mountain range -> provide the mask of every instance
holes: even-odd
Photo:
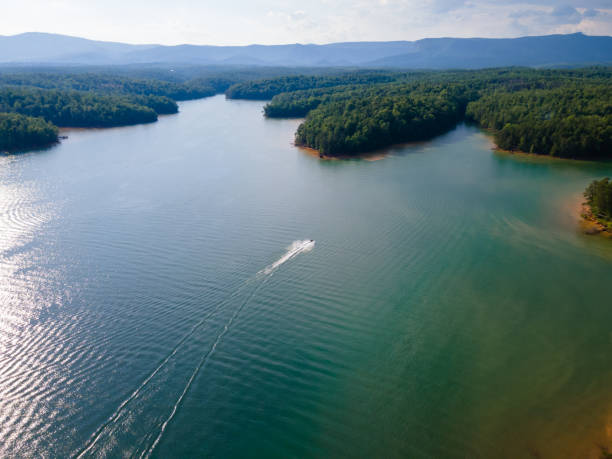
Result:
[[[186,45],[167,46],[163,45],[139,45],[99,41],[56,34],[31,32],[10,36],[0,36],[0,64],[103,65],[143,64],[242,65],[275,66],[346,66],[369,67],[426,68],[432,69],[451,68],[478,68],[504,66],[518,66],[549,67],[612,64],[612,36],[588,36],[581,33],[570,34],[493,39],[489,38],[431,38],[413,41],[331,43],[322,45],[305,44],[230,46]]]

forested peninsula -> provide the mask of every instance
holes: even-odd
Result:
[[[385,75],[390,81],[364,83],[356,79],[339,81],[337,86],[330,86],[329,78],[323,79],[320,86],[311,78],[300,83],[310,83],[310,88],[289,79],[271,81],[251,82],[244,88],[234,88],[234,94],[248,90],[252,99],[258,87],[262,94],[272,94],[269,88],[274,88],[274,98],[263,108],[267,117],[307,117],[296,132],[296,144],[313,148],[327,156],[356,155],[397,143],[430,138],[452,128],[460,121],[472,122],[493,131],[497,145],[502,149],[578,159],[612,159],[612,67],[596,67],[576,70],[542,70],[511,68],[470,71],[394,73]]]

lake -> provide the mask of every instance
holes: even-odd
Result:
[[[262,102],[230,101],[221,96],[180,104],[180,113],[148,125],[102,130],[70,130],[62,144],[43,151],[0,157],[0,456],[307,457],[599,457],[599,445],[612,444],[612,241],[579,232],[576,209],[583,189],[593,179],[612,175],[612,165],[512,156],[492,152],[491,138],[466,124],[430,142],[394,147],[383,160],[321,160],[291,144],[298,120],[266,120],[262,115]]]

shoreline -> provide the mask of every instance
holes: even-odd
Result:
[[[300,145],[293,142],[292,145],[303,151],[305,153],[311,156],[315,156],[319,159],[324,160],[336,161],[349,160],[363,160],[372,162],[382,160],[393,156],[393,150],[399,148],[423,145],[430,143],[438,137],[437,136],[431,139],[425,140],[396,143],[368,152],[349,155],[337,155],[333,156],[321,154],[318,150],[304,145]]]
[[[532,161],[547,161],[551,160],[561,162],[574,163],[594,164],[599,163],[608,164],[612,163],[612,159],[594,158],[574,158],[554,156],[543,154],[525,152],[520,150],[506,150],[499,147],[495,142],[493,137],[494,131],[490,129],[475,126],[487,137],[490,142],[492,152],[497,155]],[[333,156],[322,154],[316,149],[303,145],[299,145],[294,142],[293,145],[309,155],[314,156],[322,160],[356,160],[377,161],[387,158],[392,155],[392,149],[399,147],[420,145],[431,141],[440,136],[436,136],[433,139],[392,144],[374,151],[361,153],[350,155],[335,155]]]
[[[612,228],[593,215],[590,206],[586,202],[582,202],[580,212],[580,228],[582,233],[586,235],[599,235],[606,238],[612,239]]]
[[[612,163],[612,159],[596,158],[577,158],[553,156],[545,154],[533,153],[526,152],[519,150],[508,150],[500,148],[495,142],[494,138],[495,130],[491,128],[486,128],[476,125],[490,140],[492,146],[491,149],[494,153],[500,156],[507,156],[527,160],[538,160],[545,161],[550,160],[562,162],[575,163],[594,164],[599,163],[608,164]]]
[[[322,154],[317,150],[313,148],[293,143],[294,146],[308,155],[315,157],[322,160],[331,161],[356,160],[363,160],[372,162],[382,160],[390,156],[390,152],[373,152],[354,155],[347,155],[331,156]]]
[[[600,163],[608,164],[612,163],[612,160],[597,158],[576,158],[552,156],[551,155],[534,153],[525,152],[518,150],[506,150],[501,148],[491,139],[493,144],[492,151],[501,156],[509,156],[522,159],[535,160],[550,160],[563,162],[593,164]]]
[[[34,152],[44,151],[49,149],[59,144],[66,137],[59,135],[57,140],[47,143],[35,146],[23,147],[19,148],[7,149],[0,149],[0,155],[5,156],[24,154]]]

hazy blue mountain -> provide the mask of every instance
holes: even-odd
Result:
[[[588,36],[581,34],[539,36],[510,39],[461,38],[437,38],[414,41],[333,43],[324,45],[302,44],[277,45],[219,46],[180,45],[176,46],[140,45],[97,41],[61,35],[41,33],[26,33],[12,36],[0,36],[0,63],[79,64],[94,65],[164,63],[211,65],[316,66],[354,66],[420,68],[475,68],[512,65],[533,66],[555,66],[612,63],[612,36]]]
[[[475,68],[505,66],[550,66],[588,64],[612,64],[612,37],[602,36],[587,36],[577,32],[577,34],[528,37],[509,39],[490,39],[474,38],[462,39],[452,38],[424,39],[416,42],[412,51],[371,61],[369,65],[420,68]]]
[[[126,55],[137,50],[146,50],[157,45],[133,45],[120,43],[97,41],[63,35],[31,32],[12,36],[0,36],[0,62],[19,63],[71,63],[94,64],[117,63],[125,59]]]

